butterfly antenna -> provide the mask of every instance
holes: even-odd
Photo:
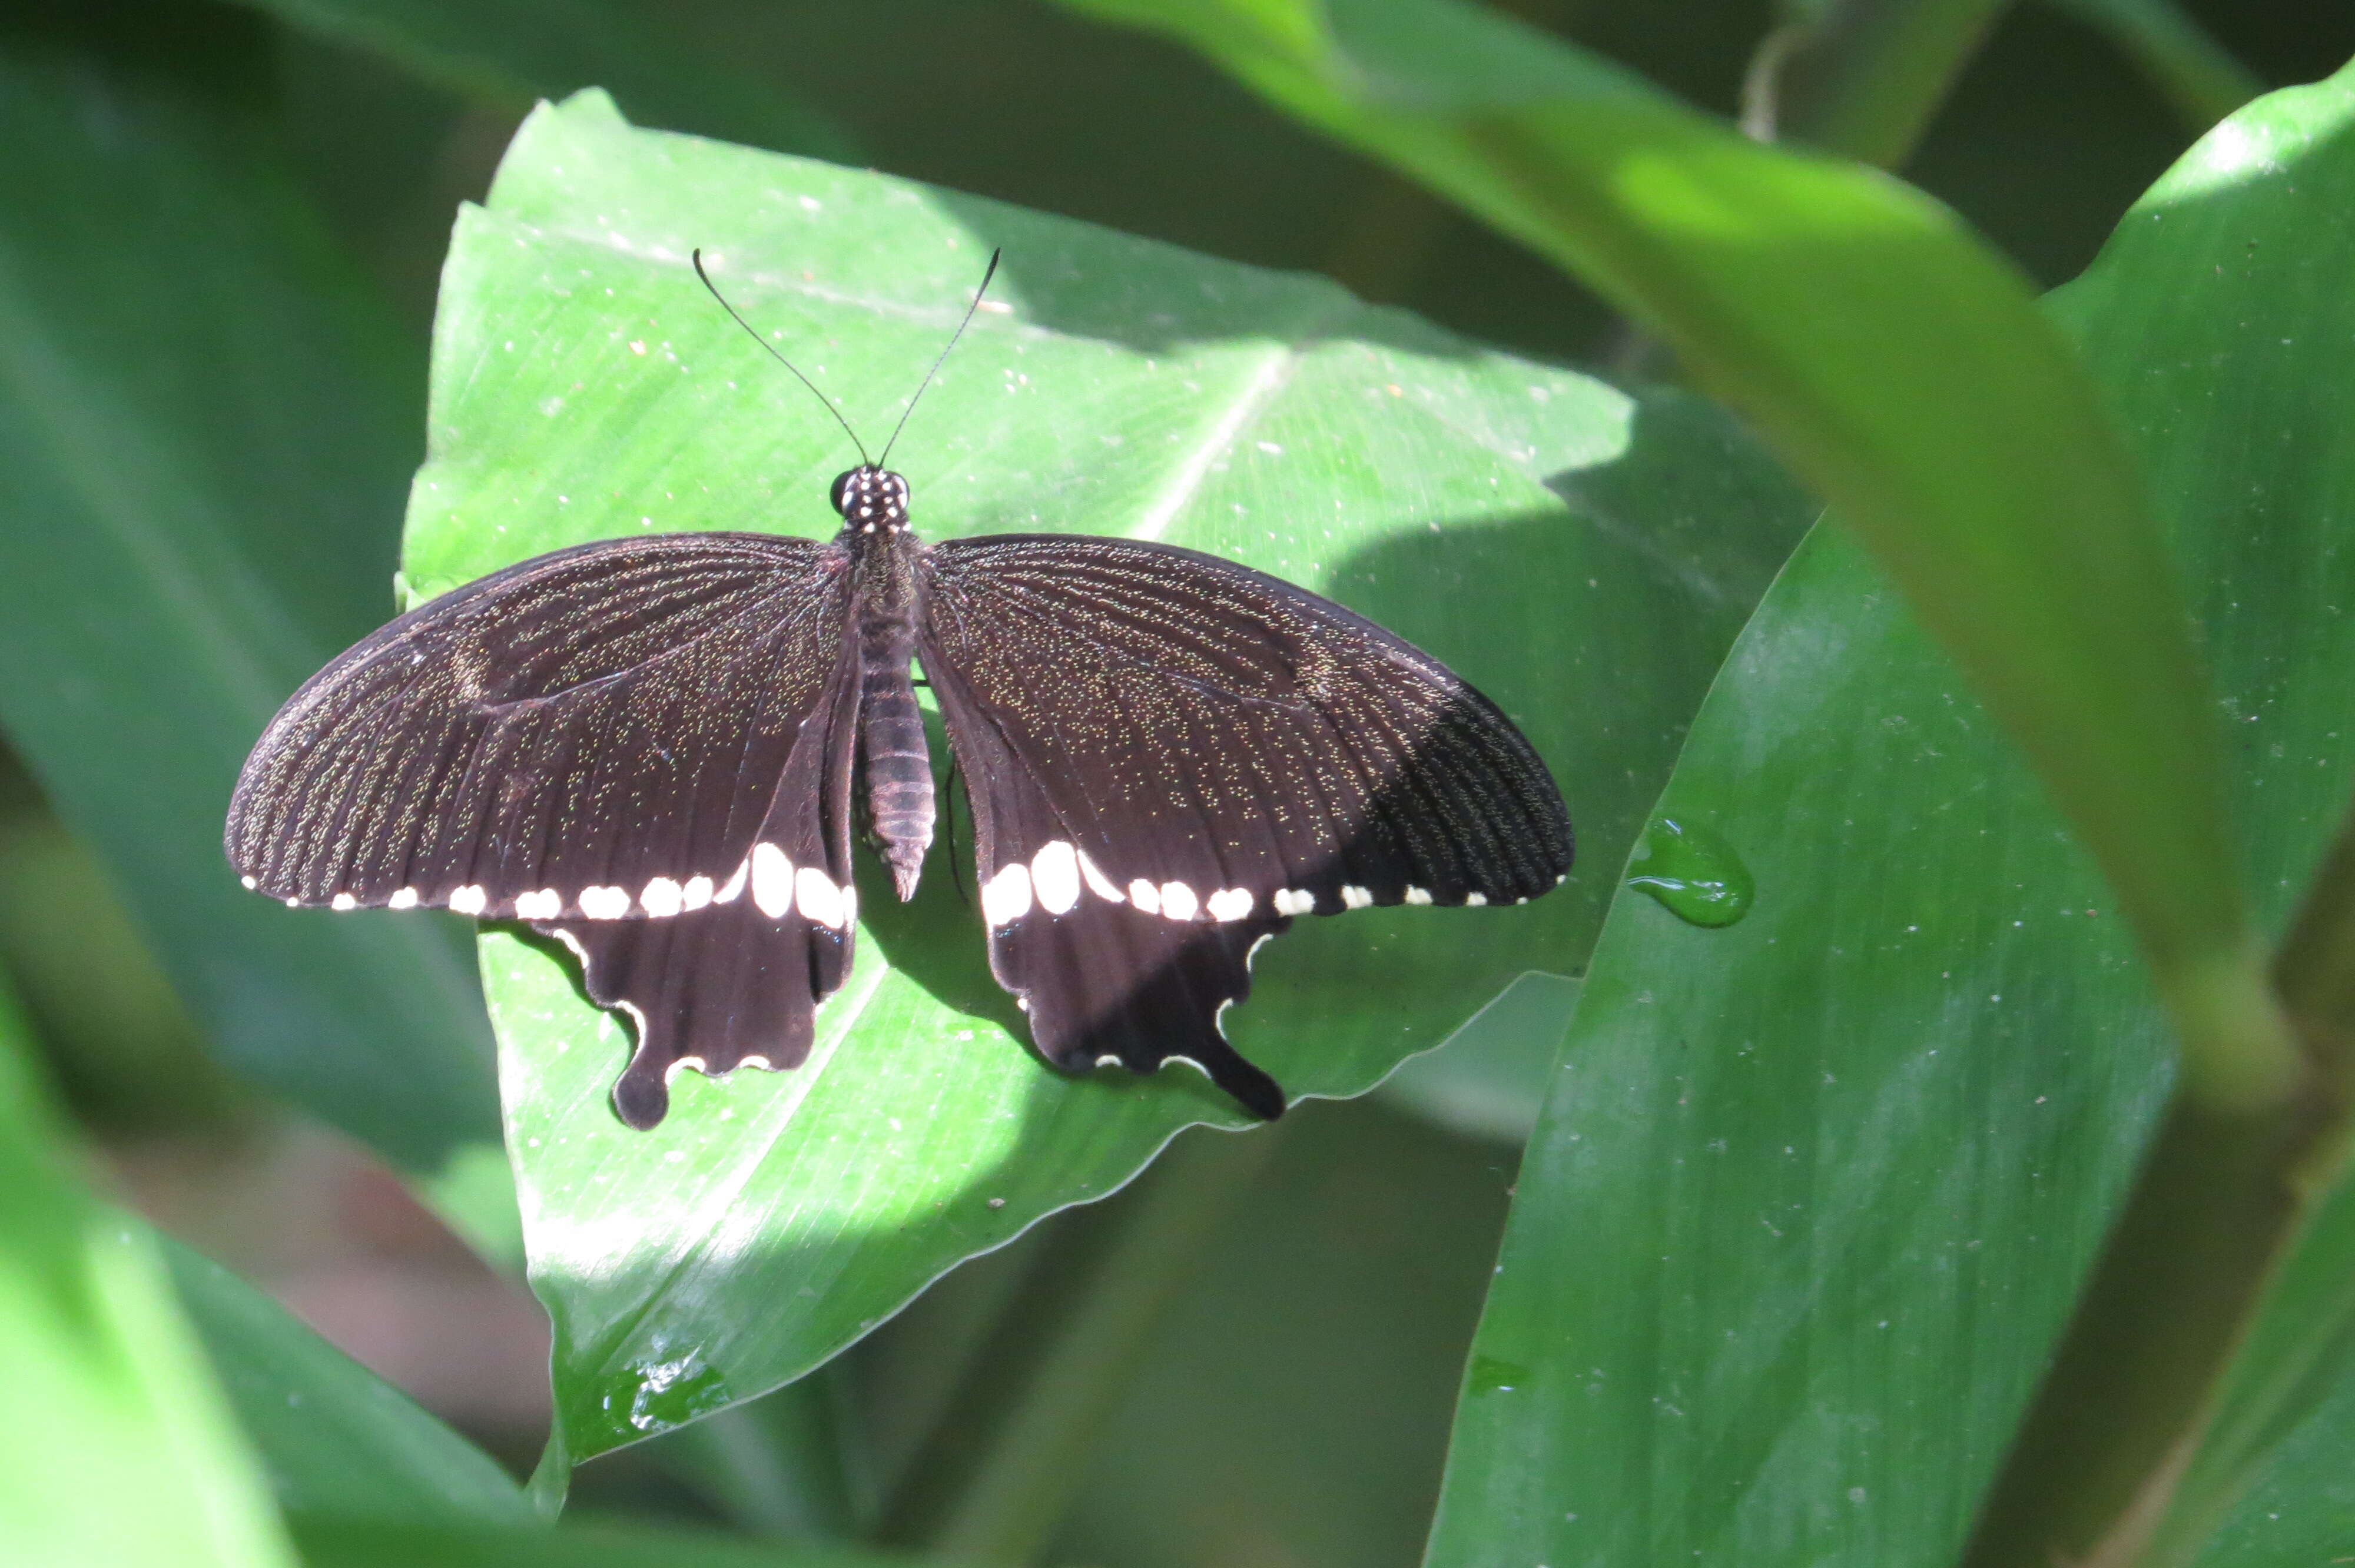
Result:
[[[878,467],[888,462],[889,453],[923,392],[975,315],[998,265],[1002,251],[994,249],[982,281],[961,323],[912,397],[877,461]]]
[[[838,408],[815,384],[753,327],[719,291],[704,268],[698,248],[691,252],[694,269],[703,284],[712,296],[748,334],[815,395],[842,427],[859,452],[863,466],[873,467],[861,442]]]

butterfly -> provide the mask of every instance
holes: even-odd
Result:
[[[911,529],[909,484],[850,435],[861,459],[830,491],[843,526],[830,541],[751,533],[687,533],[591,543],[525,560],[415,608],[354,645],[294,693],[261,736],[238,781],[226,824],[227,856],[246,887],[301,907],[421,907],[527,924],[576,953],[588,996],[634,1023],[635,1046],[613,1091],[617,1116],[636,1129],[662,1121],[676,1072],[795,1067],[810,1051],[815,1010],[848,972],[858,921],[853,827],[881,856],[902,901],[915,894],[940,806],[911,664],[922,662],[972,809],[978,899],[995,978],[1018,999],[1038,1052],[1067,1070],[1115,1063],[1141,1075],[1184,1057],[1256,1116],[1282,1115],[1284,1091],[1224,1038],[1221,1013],[1248,994],[1252,955],[1296,918],[1377,906],[1525,904],[1564,880],[1573,852],[1566,807],[1542,760],[1497,708],[1434,658],[1328,599],[1216,556],[1158,543],[1083,535],[986,535],[923,544]]]

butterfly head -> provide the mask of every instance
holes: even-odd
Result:
[[[889,535],[906,531],[908,524],[908,486],[902,476],[868,463],[842,472],[834,482],[830,502],[849,528],[864,533]]]

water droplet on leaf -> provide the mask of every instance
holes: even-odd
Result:
[[[1703,927],[1723,927],[1737,922],[1746,914],[1755,894],[1753,876],[1731,846],[1705,827],[1660,817],[1646,829],[1632,861],[1628,881],[1680,918]]]
[[[643,1362],[621,1372],[601,1395],[600,1405],[614,1434],[624,1441],[670,1429],[730,1403],[733,1397],[718,1370],[705,1362],[698,1351],[691,1350],[673,1359]]]

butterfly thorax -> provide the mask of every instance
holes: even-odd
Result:
[[[869,833],[893,874],[896,890],[903,901],[913,895],[932,835],[935,810],[929,755],[910,672],[915,641],[917,546],[908,525],[906,482],[901,476],[868,464],[838,476],[831,496],[846,524],[838,542],[848,551],[852,564],[852,612],[859,663],[858,726]]]

